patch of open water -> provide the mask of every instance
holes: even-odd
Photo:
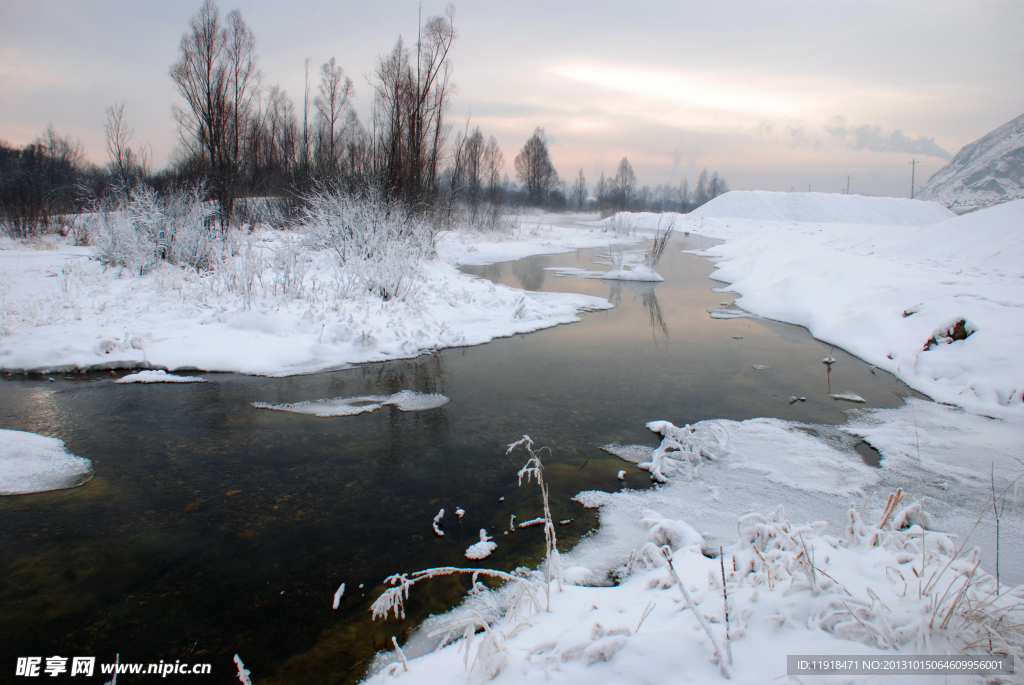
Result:
[[[229,683],[236,673],[231,658],[239,652],[258,684],[357,682],[372,655],[431,613],[443,612],[459,601],[467,588],[460,579],[438,580],[408,600],[409,621],[370,622],[368,607],[387,575],[441,565],[507,568],[537,564],[544,547],[540,526],[504,536],[511,513],[523,521],[541,514],[536,486],[516,487],[522,454],[505,455],[505,446],[525,433],[554,450],[546,465],[554,518],[573,520],[557,530],[562,549],[570,547],[596,525],[596,514],[569,500],[582,489],[650,488],[647,474],[598,449],[608,443],[657,445],[644,423],[661,418],[680,425],[710,418],[776,417],[806,422],[842,423],[849,404],[828,395],[852,391],[874,407],[898,406],[907,387],[838,349],[831,369],[820,361],[831,349],[798,327],[752,318],[712,319],[707,311],[735,298],[712,290],[709,262],[678,250],[706,246],[708,240],[677,238],[657,269],[667,280],[655,286],[555,276],[547,267],[597,269],[600,249],[464,269],[499,283],[535,290],[579,292],[609,298],[616,309],[585,314],[582,322],[478,346],[322,374],[281,378],[207,374],[208,384],[115,385],[111,375],[92,374],[71,380],[5,379],[0,396],[0,427],[61,438],[72,453],[93,459],[97,477],[77,489],[0,499],[0,640],[7,656],[97,656],[97,660],[213,662],[212,682]],[[326,398],[391,395],[402,390],[444,394],[452,402],[420,413],[389,406],[353,416],[326,418],[254,408],[250,403],[286,404]],[[470,562],[462,554],[487,527],[499,548],[484,562]],[[430,521],[444,507],[445,537],[434,536]],[[348,587],[340,609],[331,611],[332,596],[342,581]]]

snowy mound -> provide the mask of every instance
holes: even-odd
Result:
[[[491,542],[492,538],[488,536],[485,529],[480,529],[479,533],[480,537],[480,541],[470,546],[465,553],[465,557],[472,560],[479,560],[488,557],[497,547],[496,543]]]
[[[601,275],[601,280],[637,281],[638,282],[661,282],[665,280],[651,268],[640,263],[631,269],[617,269],[606,272]]]
[[[0,495],[12,495],[34,493],[75,487],[90,480],[94,473],[90,460],[69,454],[61,440],[25,432],[0,429]]]
[[[252,402],[253,407],[303,414],[315,415],[319,417],[350,416],[374,411],[384,406],[393,406],[402,411],[421,411],[441,407],[450,402],[450,398],[440,394],[427,394],[404,390],[389,396],[365,396],[301,402],[290,404],[271,404],[263,402]]]
[[[697,218],[727,218],[793,222],[871,224],[920,226],[934,223],[953,216],[952,212],[937,203],[909,199],[838,194],[755,191],[731,191],[720,196],[693,211],[689,216]]]
[[[940,202],[959,214],[1015,199],[1024,198],[1024,114],[962,148],[948,165],[936,172],[920,190],[920,198]]]
[[[113,382],[122,384],[135,383],[186,383],[205,382],[205,379],[197,376],[181,376],[170,374],[162,370],[144,370],[124,377]]]
[[[1004,203],[928,226],[895,242],[882,254],[903,259],[907,256],[936,265],[959,270],[1018,278],[1024,275],[1024,241],[1019,228],[1024,225],[1024,199]]]

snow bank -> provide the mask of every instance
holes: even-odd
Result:
[[[569,252],[584,248],[606,247],[611,243],[619,244],[640,242],[645,238],[617,230],[606,221],[596,221],[597,217],[589,215],[559,215],[544,213],[522,217],[519,221],[520,225],[509,233],[498,232],[494,233],[463,231],[457,231],[446,234],[438,244],[438,253],[446,261],[460,265],[486,265],[541,254],[553,254]]]
[[[0,495],[13,495],[34,493],[75,487],[88,481],[94,476],[91,460],[69,454],[61,440],[26,432],[0,429]]]
[[[712,200],[685,216],[689,218],[724,218],[766,221],[918,226],[926,225],[955,216],[950,210],[935,202],[897,198],[819,193],[752,191],[730,191]]]
[[[953,561],[955,545],[949,537],[932,531],[922,541],[920,525],[901,527],[913,514],[905,509],[872,524],[850,509],[846,528],[828,536],[825,523],[795,524],[781,506],[767,514],[749,513],[738,521],[739,541],[723,546],[719,559],[701,552],[701,536],[684,521],[652,518],[651,539],[620,568],[623,582],[612,588],[550,585],[550,611],[510,612],[488,625],[468,619],[472,610],[448,619],[453,643],[402,664],[396,656],[379,658],[367,683],[403,682],[421,684],[461,682],[530,683],[612,683],[724,682],[724,674],[734,683],[804,682],[787,676],[787,654],[875,655],[885,659],[899,655],[959,653],[988,638],[1010,654],[1021,654],[1021,596],[1006,591],[995,597],[996,579],[975,568],[977,555]],[[968,677],[918,678],[924,683],[968,683]],[[877,682],[877,676],[844,676],[841,683]],[[979,616],[975,609],[979,601],[992,609]],[[930,582],[919,579],[922,564]]]
[[[219,371],[266,375],[288,375],[342,368],[356,363],[413,357],[428,350],[486,343],[493,339],[578,321],[581,312],[612,307],[605,299],[575,294],[531,293],[488,282],[459,272],[454,263],[480,263],[538,253],[564,251],[581,242],[607,246],[610,235],[600,230],[539,224],[512,235],[449,234],[438,247],[442,258],[419,265],[419,280],[405,297],[387,300],[363,292],[340,293],[336,266],[329,251],[303,252],[292,234],[267,231],[250,236],[229,266],[200,274],[162,263],[140,278],[90,260],[90,247],[40,251],[23,248],[0,250],[0,370],[10,373],[31,372],[52,373],[76,369],[141,368]],[[474,254],[476,243],[486,247]]]
[[[205,379],[197,376],[181,376],[170,374],[162,370],[146,370],[139,372],[127,375],[113,382],[121,384],[138,383],[186,383],[205,382]]]
[[[1024,412],[1024,357],[1017,352],[1024,347],[1024,241],[1018,228],[1024,223],[1024,199],[923,226],[878,226],[863,224],[772,223],[745,219],[685,219],[684,227],[726,241],[703,252],[717,263],[713,278],[730,283],[728,289],[742,295],[734,304],[756,315],[804,326],[817,338],[836,345],[900,378],[908,385],[936,399],[988,413]],[[951,335],[959,323],[971,335],[963,340]]]
[[[1013,480],[1022,468],[1015,456],[1024,451],[1024,419],[991,419],[923,400],[912,400],[899,409],[854,409],[846,426],[810,425],[763,419],[712,422],[729,434],[714,444],[729,446],[716,456],[701,452],[702,469],[675,471],[667,484],[651,491],[583,492],[577,499],[600,510],[600,529],[565,557],[565,586],[551,585],[551,611],[525,614],[513,597],[522,596],[518,587],[471,596],[463,607],[430,623],[442,636],[429,643],[421,635],[405,647],[409,671],[380,654],[368,682],[443,683],[463,680],[549,683],[719,681],[722,655],[715,653],[714,643],[725,644],[728,623],[732,683],[786,682],[786,654],[906,655],[975,653],[977,640],[992,637],[995,650],[1024,654],[1022,589],[1007,586],[1024,580],[1024,512],[1014,504]],[[991,517],[975,528],[979,514],[992,509],[984,497],[991,487],[1010,496],[1001,521],[1002,589],[997,597]],[[700,425],[680,428],[662,420],[648,426],[665,437],[660,450],[681,462],[685,451],[666,447],[709,432]],[[657,559],[670,550],[673,568],[707,622],[713,641],[681,600],[681,590]],[[884,454],[883,468],[866,467],[852,448],[863,437]],[[469,616],[489,617],[484,640],[460,629]],[[633,462],[643,447],[607,446]],[[876,682],[875,676],[846,677],[845,683]],[[995,481],[989,482],[978,465],[991,463]],[[975,611],[978,602],[995,602],[992,613]],[[924,505],[906,493],[923,487]],[[971,461],[964,460],[964,444],[972,445]],[[937,676],[936,683],[969,681]],[[435,650],[441,638],[455,642]]]

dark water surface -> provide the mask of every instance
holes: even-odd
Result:
[[[511,568],[536,564],[544,546],[540,527],[502,536],[511,513],[521,520],[541,515],[537,487],[517,487],[516,474],[525,457],[505,454],[505,446],[525,433],[554,449],[546,464],[554,517],[573,521],[558,529],[560,547],[569,548],[596,525],[596,514],[568,500],[581,489],[649,488],[647,474],[597,449],[610,442],[658,444],[644,423],[661,418],[680,425],[706,419],[769,416],[809,422],[842,423],[851,404],[830,399],[828,392],[854,391],[875,407],[898,406],[906,386],[837,349],[831,373],[821,361],[831,350],[798,327],[750,318],[712,320],[706,312],[735,297],[712,291],[711,264],[678,250],[710,244],[690,237],[674,242],[658,269],[667,281],[653,287],[553,276],[546,266],[596,267],[597,249],[465,270],[490,280],[535,290],[581,292],[611,299],[616,309],[585,314],[582,322],[479,346],[323,374],[275,379],[210,373],[205,384],[114,385],[110,373],[55,380],[6,378],[0,385],[0,427],[62,438],[72,453],[92,459],[97,477],[73,490],[0,498],[0,681],[13,680],[16,656],[96,656],[98,662],[166,662],[213,663],[212,677],[178,677],[189,682],[233,682],[237,652],[257,683],[345,683],[360,679],[371,656],[428,614],[444,611],[460,600],[466,585],[454,579],[419,588],[407,604],[410,621],[371,622],[367,608],[387,575],[441,565]],[[403,389],[445,394],[453,401],[439,409],[409,414],[390,407],[359,416],[324,418],[254,409],[250,402],[284,403],[346,396],[390,394]],[[462,556],[483,526],[493,534],[499,549],[482,564]],[[446,508],[445,537],[434,537],[430,521],[439,508]],[[332,595],[342,581],[348,586],[340,610],[331,611]],[[119,677],[121,683],[153,681],[151,676]],[[620,468],[629,473],[623,486],[614,477]],[[461,522],[453,514],[457,506],[467,511]]]

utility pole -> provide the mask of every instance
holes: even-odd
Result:
[[[850,187],[851,176],[848,175],[847,178],[847,183],[846,194],[849,195],[849,191]]]
[[[811,190],[811,186],[812,188],[811,184],[808,184],[808,191],[810,194]]]
[[[911,199],[914,199],[915,173],[916,169],[916,165],[917,161],[914,157],[910,163],[912,166],[912,182],[911,195]]]

